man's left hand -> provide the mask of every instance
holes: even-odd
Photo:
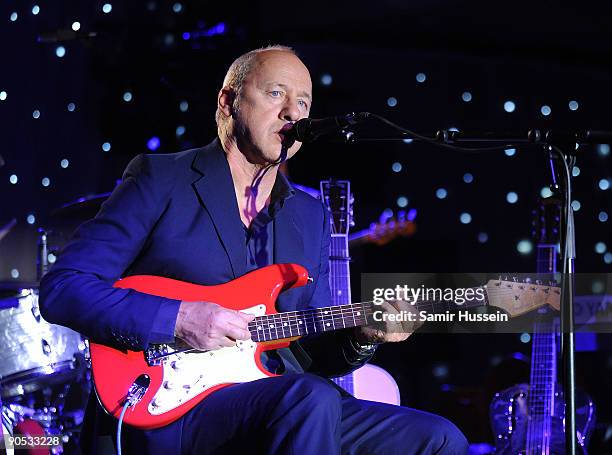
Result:
[[[375,344],[387,342],[398,342],[406,340],[412,333],[422,325],[418,320],[418,313],[412,304],[406,301],[398,300],[393,301],[384,301],[382,304],[374,306],[374,311],[378,320],[366,326],[356,327],[354,334],[355,338],[359,344]],[[407,316],[410,312],[413,316],[414,321],[408,320]]]

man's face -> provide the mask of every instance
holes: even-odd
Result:
[[[236,103],[238,107],[233,113],[233,125],[232,132],[240,149],[250,161],[262,164],[277,162],[281,156],[282,145],[291,145],[288,149],[286,159],[290,158],[299,150],[301,143],[288,144],[281,131],[287,124],[308,116],[312,98],[312,84],[308,70],[298,57],[286,51],[268,51],[258,54],[257,59],[250,72],[246,77]]]

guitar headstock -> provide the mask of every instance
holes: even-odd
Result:
[[[379,246],[384,245],[399,237],[408,237],[413,235],[416,230],[416,224],[413,222],[416,217],[416,209],[411,209],[408,213],[403,210],[399,211],[396,216],[385,217],[384,220],[381,216],[381,221],[377,223],[372,223],[367,234],[363,239],[364,242],[372,243]]]
[[[486,289],[489,304],[504,310],[512,317],[519,316],[549,304],[554,309],[559,310],[560,306],[560,288],[556,286],[530,283],[517,281],[500,280],[490,280],[487,282]]]
[[[348,234],[350,227],[354,225],[353,216],[353,203],[354,199],[350,189],[350,181],[329,179],[320,182],[321,197],[324,204],[330,212],[331,234]]]

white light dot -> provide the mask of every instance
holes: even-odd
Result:
[[[29,214],[26,219],[27,223],[31,225],[35,223],[36,220],[34,215],[33,214]]]
[[[39,110],[34,110],[32,114],[32,116],[34,119],[38,119],[39,118],[41,114]]]
[[[550,106],[546,105],[543,105],[540,110],[542,115],[547,116],[551,114],[551,110]]]
[[[602,156],[608,156],[610,153],[610,145],[608,144],[598,144],[597,149],[599,155]]]
[[[472,183],[474,179],[473,175],[470,173],[465,173],[463,176],[463,181],[466,183]]]
[[[398,162],[394,162],[392,165],[392,171],[396,173],[399,173],[402,169],[402,164]]]
[[[485,232],[480,232],[478,235],[478,239],[479,243],[483,243],[483,244],[487,242],[488,240],[488,234]]]
[[[464,91],[466,92],[463,92],[461,97],[464,102],[470,102],[472,99],[472,94],[468,91]]]
[[[426,81],[426,76],[425,74],[421,72],[416,75],[416,81],[420,83],[422,83]]]
[[[462,212],[460,216],[460,222],[463,224],[468,224],[471,222],[472,218],[470,214],[466,212]]]
[[[178,3],[174,3],[172,8],[174,13],[179,13],[181,12],[183,8],[182,4],[177,2]]]
[[[11,184],[16,184],[18,183],[18,179],[17,175],[13,174],[12,174],[9,179],[9,180]]]
[[[321,76],[321,81],[322,85],[327,86],[331,85],[333,81],[333,79],[331,75],[327,73]]]
[[[579,211],[581,208],[581,204],[578,200],[574,200],[573,202],[572,200],[571,206],[574,211]]]
[[[516,107],[515,103],[512,101],[506,101],[504,104],[504,110],[509,113],[511,113],[515,111]]]
[[[525,255],[530,253],[533,249],[533,245],[531,241],[525,239],[518,242],[516,247],[518,252]]]
[[[608,190],[610,186],[610,182],[609,180],[604,178],[599,181],[598,184],[600,190]]]
[[[103,5],[102,10],[106,15],[112,11],[112,5],[109,3],[107,3]]]
[[[580,172],[580,168],[577,166],[573,166],[572,171],[572,176],[575,177],[579,176],[581,171]]]
[[[49,253],[47,256],[47,259],[50,264],[52,264],[56,262],[57,257],[53,253]]]
[[[15,22],[17,19],[18,18],[18,14],[16,12],[12,12],[10,16],[10,20],[11,22]]]
[[[18,269],[12,269],[11,272],[11,277],[15,279],[17,279],[19,276],[20,275]]]
[[[518,200],[518,196],[516,192],[508,192],[506,196],[506,199],[508,203],[513,204],[517,202]]]
[[[607,248],[606,244],[603,242],[597,242],[595,245],[595,252],[599,254],[602,254],[606,252]]]
[[[31,10],[33,15],[38,15],[40,11],[40,7],[38,5],[34,5]]]
[[[603,211],[600,211],[598,215],[598,220],[601,222],[605,222],[608,220],[608,216],[607,212]]]
[[[77,31],[80,30],[81,25],[80,22],[76,21],[72,23],[71,27],[73,31]]]
[[[520,341],[523,343],[529,343],[529,342],[531,339],[531,337],[529,333],[522,333],[520,336]]]
[[[0,101],[3,101],[7,99],[7,92],[5,91],[0,91]]]
[[[611,264],[612,262],[612,252],[607,252],[603,257],[605,263],[607,264]]]
[[[64,46],[58,46],[55,51],[57,57],[62,58],[65,56],[66,52],[66,50]]]
[[[177,137],[183,136],[186,130],[187,129],[183,126],[181,125],[177,127],[175,133]]]
[[[579,103],[577,101],[573,100],[569,102],[569,109],[573,111],[576,111],[579,107]]]
[[[543,187],[540,192],[541,197],[543,198],[547,198],[551,197],[553,193],[552,192],[549,187]]]
[[[436,197],[439,199],[445,199],[447,196],[447,190],[443,188],[438,188],[436,191]]]
[[[403,208],[407,206],[409,202],[409,200],[405,197],[404,196],[400,196],[397,200],[397,205],[401,208]]]
[[[105,152],[107,152],[111,150],[111,144],[108,142],[104,142],[102,145],[102,150]]]
[[[413,142],[415,140],[411,138],[405,138],[401,141],[404,143],[409,144]]]
[[[591,283],[591,292],[594,294],[598,294],[602,293],[605,288],[603,283],[601,281],[597,280]]]
[[[70,112],[75,112],[73,111],[77,108],[76,107],[75,103],[72,103],[72,102],[67,105],[67,110]]]
[[[509,149],[505,149],[504,152],[506,156],[514,156],[516,153],[516,149],[514,148],[507,148]]]
[[[48,187],[50,184],[50,179],[48,177],[44,177],[41,181],[41,183],[43,187]]]
[[[133,98],[132,93],[128,91],[125,91],[123,95],[123,100],[126,102],[130,102]]]
[[[68,168],[69,164],[69,160],[67,159],[62,159],[60,163],[60,166],[65,169]]]
[[[387,105],[390,107],[394,107],[396,106],[398,102],[396,98],[394,97],[389,97],[387,100]]]
[[[189,103],[186,101],[181,101],[179,105],[179,108],[181,112],[186,112],[189,108]]]

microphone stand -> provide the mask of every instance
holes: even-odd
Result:
[[[571,205],[571,171],[576,159],[576,144],[584,143],[589,144],[612,143],[612,132],[591,130],[573,132],[529,130],[527,134],[505,133],[466,133],[458,131],[439,130],[434,138],[419,135],[396,125],[381,117],[372,116],[404,133],[404,137],[370,138],[360,138],[355,132],[343,130],[344,141],[348,143],[388,140],[402,141],[407,138],[423,142],[433,143],[459,151],[475,153],[498,150],[519,144],[533,144],[542,146],[549,159],[554,189],[560,193],[562,200],[560,235],[560,244],[563,255],[563,274],[561,298],[560,333],[560,348],[563,366],[563,380],[565,404],[565,445],[567,454],[575,455],[577,451],[577,441],[575,408],[575,360],[574,315],[573,311],[575,266],[575,231],[573,213]],[[462,143],[486,143],[488,147],[480,148],[462,148],[453,144]]]

